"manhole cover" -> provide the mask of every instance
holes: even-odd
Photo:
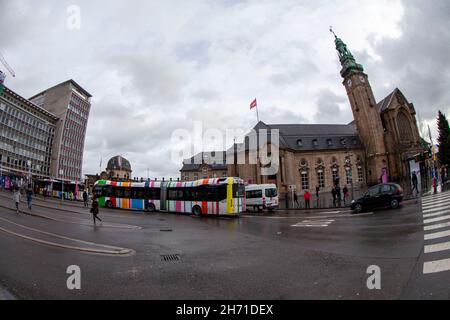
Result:
[[[163,261],[170,262],[175,261],[179,261],[180,259],[180,255],[178,254],[172,254],[168,255],[161,255],[161,260]]]

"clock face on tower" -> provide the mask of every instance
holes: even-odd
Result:
[[[363,76],[359,76],[359,80],[363,83],[365,83],[365,78]]]
[[[347,82],[348,87],[350,88],[352,85],[352,81],[350,78]]]

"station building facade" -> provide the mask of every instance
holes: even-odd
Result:
[[[330,192],[337,181],[341,188],[346,185],[360,191],[368,186],[387,181],[400,183],[407,190],[410,186],[411,169],[414,165],[414,156],[424,151],[417,125],[415,108],[397,87],[390,94],[377,103],[367,76],[362,65],[358,64],[344,42],[335,35],[335,43],[340,63],[342,68],[340,72],[348,97],[354,120],[348,124],[267,124],[260,121],[245,138],[242,144],[236,144],[226,152],[226,158],[233,158],[231,162],[227,161],[228,175],[241,177],[248,183],[276,183],[280,193],[288,194],[294,187],[298,194],[307,190],[313,193],[318,186],[322,192]],[[278,171],[272,175],[260,174],[263,167],[259,159],[255,164],[250,161],[250,155],[253,151],[248,142],[253,134],[257,134],[262,130],[279,130],[279,140],[276,144],[279,148]],[[185,163],[181,171],[182,176],[192,178],[187,172],[199,172],[201,165],[192,166]],[[270,137],[263,149],[271,150]],[[238,157],[245,158],[244,164],[237,161]]]

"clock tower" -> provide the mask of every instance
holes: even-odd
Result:
[[[362,65],[357,63],[345,43],[334,34],[336,47],[342,67],[341,75],[344,80],[343,85],[345,86],[352,110],[358,133],[365,147],[366,153],[367,182],[369,185],[379,183],[381,175],[386,174],[386,169],[388,165],[383,126],[374,96],[366,74]]]

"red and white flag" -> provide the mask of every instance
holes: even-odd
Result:
[[[255,99],[250,105],[250,109],[252,109],[256,107],[257,107],[257,100]]]

